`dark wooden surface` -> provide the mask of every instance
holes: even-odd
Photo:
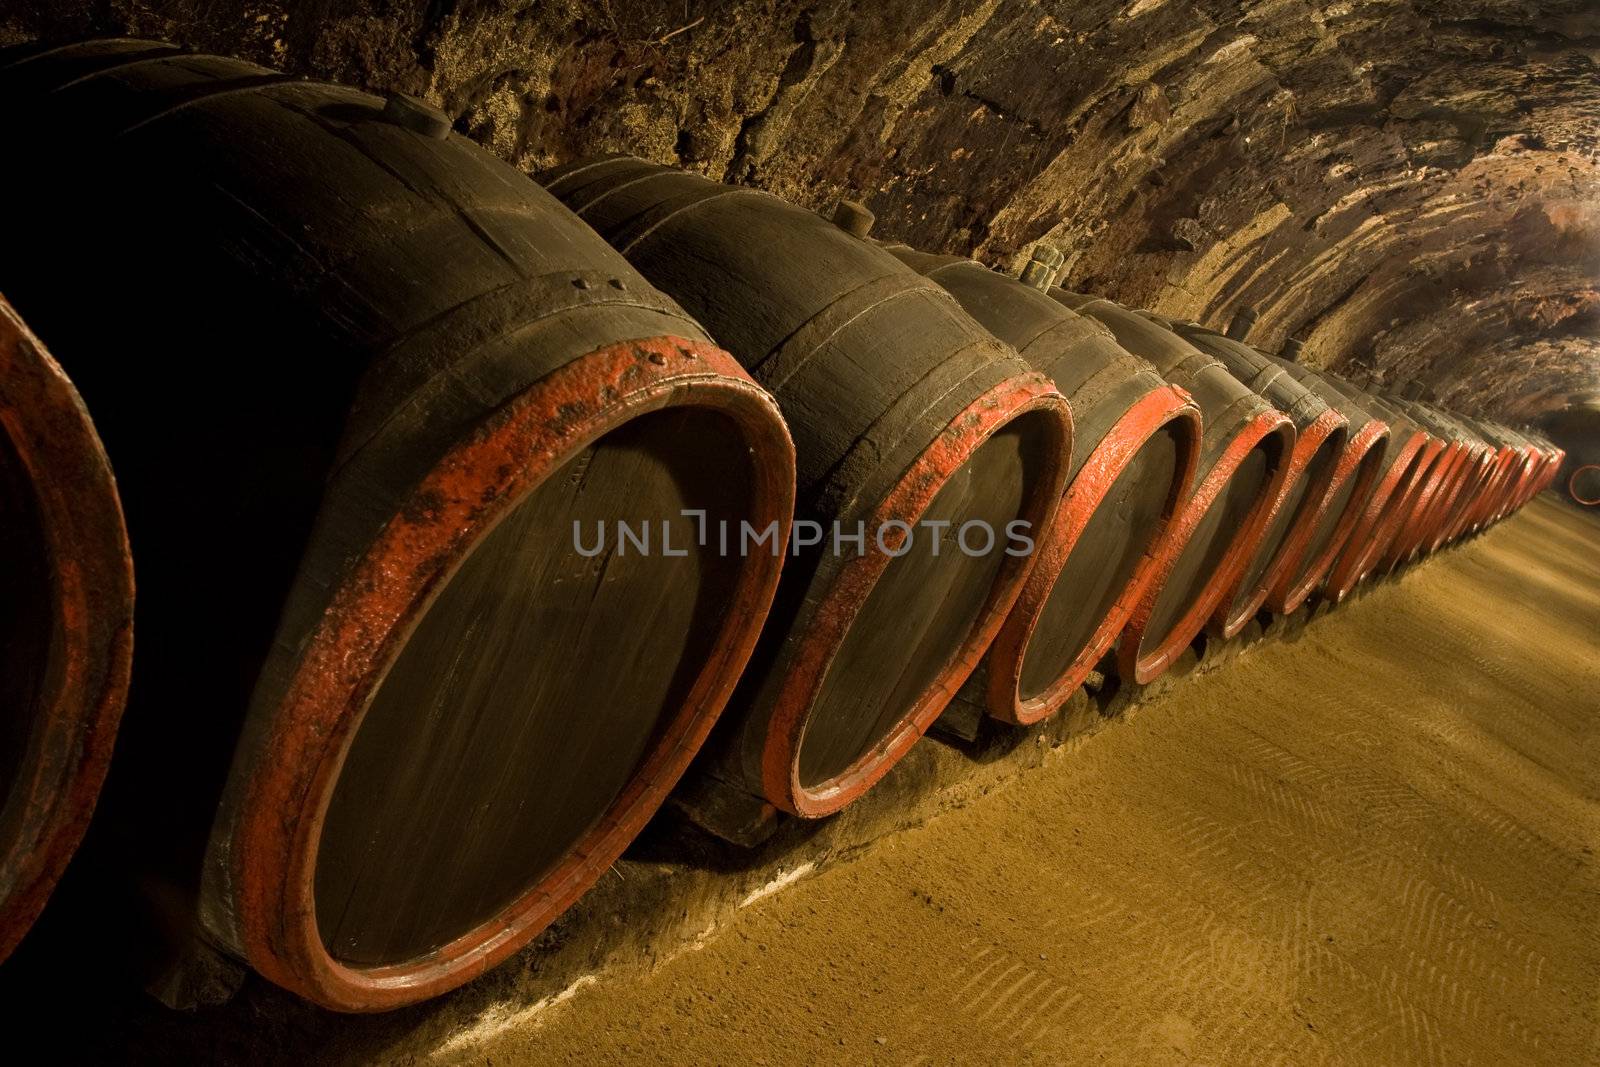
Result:
[[[1393,435],[1370,409],[1323,374],[1290,359],[1279,356],[1268,356],[1331,407],[1343,414],[1347,422],[1347,436],[1350,442],[1370,439],[1369,427],[1380,424],[1385,427],[1384,434],[1362,454],[1354,471],[1334,487],[1326,508],[1313,530],[1302,555],[1299,573],[1285,577],[1286,585],[1297,585],[1310,576],[1311,567],[1324,566],[1323,557],[1340,548],[1333,543],[1337,534],[1341,543],[1356,530],[1359,515],[1374,491],[1385,468],[1385,450]]]
[[[776,396],[795,439],[798,463],[797,517],[856,530],[953,420],[989,389],[1027,372],[1029,366],[968,316],[944,290],[920,277],[885,250],[808,211],[756,190],[716,184],[702,177],[623,156],[574,163],[542,177],[548,186],[657,284],[685,306]],[[1021,564],[1001,557],[1003,538],[983,561],[919,548],[893,561],[837,647],[807,710],[798,772],[805,787],[823,786],[930,698],[930,684],[970,642],[978,614]],[[789,561],[768,628],[730,715],[724,718],[734,775],[756,789],[779,692],[842,565],[840,558],[812,549]],[[1037,432],[1025,429],[978,450],[940,494],[931,511],[956,521],[981,517],[1003,531],[1006,522],[1039,509],[1042,473]]]
[[[1261,584],[1277,561],[1286,543],[1323,501],[1339,456],[1349,435],[1348,423],[1329,434],[1285,489],[1274,513],[1242,573],[1234,594],[1234,606],[1259,598]],[[1174,323],[1172,327],[1193,345],[1217,357],[1239,379],[1292,419],[1298,433],[1305,431],[1332,406],[1288,366],[1251,347],[1194,324]]]
[[[804,781],[823,781],[844,771],[896,725],[904,709],[932,685],[947,663],[951,649],[962,642],[989,597],[1004,560],[1005,526],[1024,511],[1026,487],[1037,483],[1044,434],[1024,416],[985,442],[941,489],[925,513],[926,521],[950,523],[940,533],[939,554],[919,547],[897,560],[879,581],[854,624],[858,637],[841,648],[818,697],[814,718],[800,749],[800,773]],[[968,555],[957,542],[962,524],[975,521],[985,523],[1001,541],[985,555]],[[982,546],[982,535],[974,534],[969,544]],[[933,535],[928,530],[918,530],[919,542]]]
[[[682,510],[703,509],[711,529],[749,514],[747,461],[736,433],[716,414],[669,410],[642,417],[609,435],[536,489],[476,548],[430,608],[374,696],[335,792],[323,837],[317,873],[318,918],[329,946],[341,958],[372,965],[411,959],[464,933],[557,863],[611,806],[659,728],[659,719],[681,705],[740,570],[737,559],[696,543],[697,521]],[[636,531],[648,524],[651,554],[643,555],[632,542],[619,549],[615,523],[620,515]],[[575,522],[591,548],[605,522],[604,550],[590,559],[571,551]],[[663,555],[662,523],[670,528],[670,545],[683,557]]]
[[[1039,290],[965,258],[923,253],[901,246],[889,246],[894,254],[953,294],[965,310],[1054,382],[1073,405],[1074,448],[1069,478],[1075,478],[1132,404],[1166,384],[1154,367],[1118,344],[1103,324],[1077,314]],[[1169,428],[1152,435],[1118,476],[1070,550],[1043,605],[1023,658],[1019,697],[1025,701],[1043,692],[1073,664],[1126,587],[1164,522],[1181,502],[1172,498],[1186,445],[1177,431]]]
[[[1215,355],[1198,350],[1165,326],[1106,300],[1054,290],[1058,298],[1109,327],[1120,343],[1153,364],[1170,381],[1187,389],[1202,409],[1204,428],[1197,484],[1205,482],[1243,426],[1256,414],[1273,409],[1269,402],[1243,384]],[[1288,462],[1287,445],[1274,434],[1260,441],[1234,469],[1180,551],[1156,597],[1143,634],[1143,647],[1157,648],[1210,587],[1218,567],[1240,536],[1249,535],[1247,519],[1256,512],[1279,464]]]
[[[51,569],[30,476],[7,435],[0,430],[0,591],[0,723],[0,787],[5,788],[0,801],[9,793],[25,757],[41,713],[38,702],[51,661],[50,648],[57,632],[57,620],[52,617]]]
[[[236,860],[227,840],[242,798],[223,786],[272,760],[276,699],[350,567],[426,471],[500,405],[579,356],[630,339],[672,336],[706,342],[704,331],[535,183],[457,135],[431,136],[385,119],[384,100],[349,88],[300,81],[242,62],[124,40],[0,59],[0,89],[19,117],[11,132],[28,165],[3,168],[0,193],[27,206],[0,249],[0,286],[53,346],[95,412],[125,496],[140,585],[134,693],[111,782],[99,854],[111,868],[133,857],[146,895],[193,902],[208,841],[220,871]],[[617,561],[554,595],[547,584],[574,554],[556,502],[588,517],[657,518],[680,500],[704,500],[715,513],[746,517],[750,464],[766,461],[712,420],[666,421],[602,443],[578,466],[587,480],[557,484],[503,525],[461,572],[377,695],[371,739],[358,735],[349,803],[336,805],[325,904],[347,889],[360,902],[326,922],[331,946],[358,961],[395,961],[492,914],[512,886],[533,880],[596,820],[702,658],[731,570],[700,558]],[[232,944],[238,903],[226,876],[206,887],[213,936]]]

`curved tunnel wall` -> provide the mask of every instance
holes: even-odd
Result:
[[[519,167],[534,171],[600,152],[625,150],[820,206],[841,194],[863,200],[879,215],[879,236],[1017,267],[1043,239],[1067,252],[1061,284],[1220,328],[1246,304],[1261,313],[1250,339],[1274,352],[1291,335],[1306,341],[1304,360],[1389,389],[1418,381],[1442,405],[1517,422],[1560,407],[1566,394],[1600,386],[1595,337],[1600,318],[1600,11],[1581,0],[1415,0],[1358,4],[1169,3],[1153,0],[1038,5],[1017,0],[910,0],[884,5],[748,0],[716,6],[678,0],[538,5],[522,0],[448,0],[399,6],[370,0],[261,0],[250,20],[199,0],[23,3],[0,2],[0,43],[108,32],[174,37],[189,45],[346,82],[407,91],[441,104],[461,129]]]

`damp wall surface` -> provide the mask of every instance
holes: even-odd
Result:
[[[1417,381],[1448,407],[1514,421],[1555,409],[1570,392],[1600,385],[1594,354],[1600,313],[1600,76],[1600,9],[1582,2],[1175,3],[1151,0],[1073,4],[991,0],[895,0],[880,4],[674,0],[284,0],[222,5],[203,0],[0,0],[0,44],[108,33],[160,37],[318,77],[416,94],[442,106],[458,129],[530,173],[600,151],[627,151],[823,207],[842,195],[862,200],[880,216],[876,235],[1017,270],[1039,240],[1065,251],[1064,285],[1221,328],[1245,305],[1261,313],[1251,339],[1272,349],[1292,335],[1306,341],[1305,360],[1394,388]]]

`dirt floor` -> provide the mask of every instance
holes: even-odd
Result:
[[[425,1049],[406,1040],[389,1053],[416,1062],[784,1064],[788,1063],[1467,1064],[1600,1064],[1600,556],[1600,519],[1541,499],[1515,520],[1312,623],[1295,641],[1265,642],[1239,660],[1177,686],[1115,727],[1059,749],[1044,765],[921,827],[888,836],[852,860],[752,901],[705,942],[645,971],[583,978],[553,1002],[491,1007],[472,1025]]]
[[[74,864],[38,925],[0,972],[0,1013],[17,1036],[66,1063],[502,1064],[1120,1064],[1600,1065],[1600,566],[1600,515],[1544,499],[1472,542],[1451,549],[1333,610],[1281,621],[1193,658],[1156,686],[1075,700],[1066,713],[1027,730],[988,730],[975,744],[924,741],[863,801],[821,824],[786,823],[754,850],[716,842],[668,807],[606,878],[522,954],[462,989],[410,1009],[373,1016],[336,1016],[252,977],[224,1004],[173,1013],[139,990],[152,933],[188,929],[158,891],[128,894],[118,852]]]

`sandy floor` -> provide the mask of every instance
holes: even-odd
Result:
[[[485,1024],[418,1058],[540,1063],[782,1063],[1473,1064],[1600,1064],[1600,561],[1600,521],[1540,500],[1524,516],[1313,623],[1297,642],[1266,643],[1231,665],[1198,677],[1000,790],[747,907],[707,943],[641,976],[607,975],[541,1012]]]

